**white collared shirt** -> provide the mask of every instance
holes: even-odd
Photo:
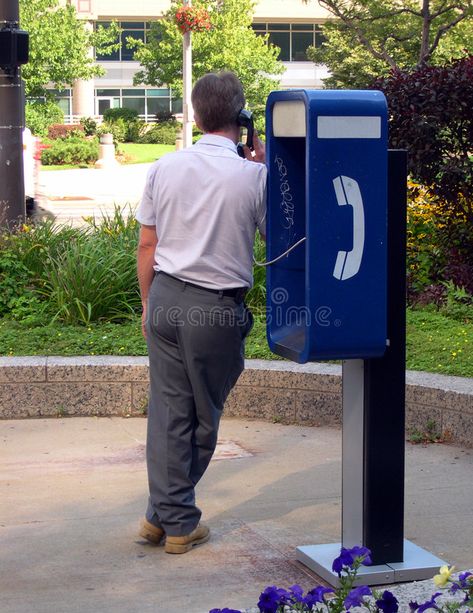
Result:
[[[165,155],[152,166],[148,174],[144,193],[136,215],[137,220],[143,225],[155,225],[158,239],[155,255],[155,268],[183,280],[214,289],[223,289],[246,286],[252,287],[252,256],[256,228],[265,235],[266,205],[266,165],[249,161],[238,156],[236,145],[230,140],[219,135],[205,134],[194,146]]]

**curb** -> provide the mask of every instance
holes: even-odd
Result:
[[[148,357],[111,356],[56,357],[29,356],[25,357],[0,357],[0,419],[69,416],[136,416],[146,414],[148,386]],[[247,360],[245,370],[228,399],[225,408],[225,416],[263,419],[282,423],[319,426],[341,426],[341,366],[319,363],[301,365],[283,361]],[[449,442],[473,448],[473,379],[408,371],[406,387],[406,428],[408,432],[427,433]]]

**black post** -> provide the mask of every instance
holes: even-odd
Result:
[[[23,142],[22,138],[24,125],[24,96],[20,72],[20,65],[26,63],[28,59],[28,34],[19,29],[19,0],[1,0],[0,5],[0,156],[0,226],[17,222],[25,218],[25,201],[23,167]]]
[[[407,152],[402,150],[390,150],[388,156],[388,247],[387,294],[388,298],[387,325],[389,345],[383,358],[364,360],[364,512],[363,523],[364,543],[373,553],[373,564],[395,563],[404,561],[404,479],[405,457],[405,357],[406,335],[406,268]]]

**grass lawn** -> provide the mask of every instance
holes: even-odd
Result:
[[[156,160],[166,153],[175,150],[175,147],[171,145],[151,144],[123,143],[119,146],[120,151],[124,153],[127,159],[126,164],[150,163]],[[93,165],[89,166],[67,165],[48,165],[50,166],[41,165],[41,171],[62,170],[84,168],[93,168]]]
[[[40,324],[28,324],[6,320],[0,320],[0,355],[146,355],[146,345],[141,336],[139,318],[121,324],[95,324],[88,327],[78,327],[62,325],[58,323],[48,325]],[[408,310],[407,353],[407,368],[413,370],[421,370],[446,374],[473,377],[473,322],[465,323],[448,318],[438,313],[421,310],[416,311]],[[256,320],[254,329],[247,341],[246,358],[275,359],[267,347],[264,319],[260,318]]]
[[[129,158],[126,163],[135,164],[152,162],[160,158],[164,154],[175,150],[175,146],[171,145],[151,144],[121,143],[119,147],[120,151],[124,153]]]

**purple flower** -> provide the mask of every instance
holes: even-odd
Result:
[[[438,607],[435,601],[437,597],[442,593],[440,592],[436,592],[429,601],[427,601],[421,605],[417,605],[417,613],[422,613],[425,611],[429,609],[437,609],[438,611]]]
[[[289,588],[289,592],[288,594],[291,601],[291,602],[296,603],[303,603],[304,601],[303,594],[303,590],[301,586],[297,585],[294,585]]]
[[[457,581],[453,582],[449,590],[450,593],[454,594],[459,591],[463,590],[465,594],[464,602],[468,602],[471,598],[470,594],[469,592],[473,585],[473,582],[468,578],[473,577],[473,575],[471,572],[466,571],[466,572],[460,574]]]
[[[342,571],[343,567],[347,567],[351,568],[354,561],[353,557],[348,549],[342,547],[341,551],[340,556],[334,559],[332,566],[333,571],[340,575]]]
[[[452,594],[456,594],[456,592],[462,589],[460,582],[453,582],[450,587],[448,591]]]
[[[344,601],[344,605],[347,610],[353,607],[361,606],[364,596],[368,596],[372,594],[371,589],[367,586],[359,586],[359,587],[352,589],[350,593],[347,596]]]
[[[261,613],[276,613],[278,607],[282,604],[286,604],[287,599],[290,595],[286,590],[277,588],[276,586],[270,586],[265,589],[261,594],[258,602],[258,606]]]
[[[461,573],[458,578],[458,585],[460,589],[464,589],[468,590],[473,586],[473,582],[468,578],[473,578],[473,574],[472,573],[467,571],[468,572]]]
[[[371,557],[371,552],[368,548],[360,546],[355,546],[350,550],[353,557],[355,558],[359,557],[363,558],[362,560],[362,564],[365,565],[370,565],[372,564]]]
[[[210,613],[241,613],[241,611],[227,608],[223,608],[225,609],[213,609],[208,612]]]
[[[376,600],[377,607],[385,613],[395,613],[399,610],[398,601],[392,593],[387,590],[383,592],[381,599]]]
[[[332,588],[328,588],[323,586],[319,586],[314,588],[308,592],[304,600],[304,602],[310,610],[318,603],[325,603],[325,595],[331,593],[336,593]]]
[[[341,549],[340,556],[333,561],[332,568],[333,571],[340,575],[344,567],[352,568],[357,558],[362,558],[362,564],[369,565],[371,564],[371,551],[365,547],[356,546],[350,549],[342,547]]]

